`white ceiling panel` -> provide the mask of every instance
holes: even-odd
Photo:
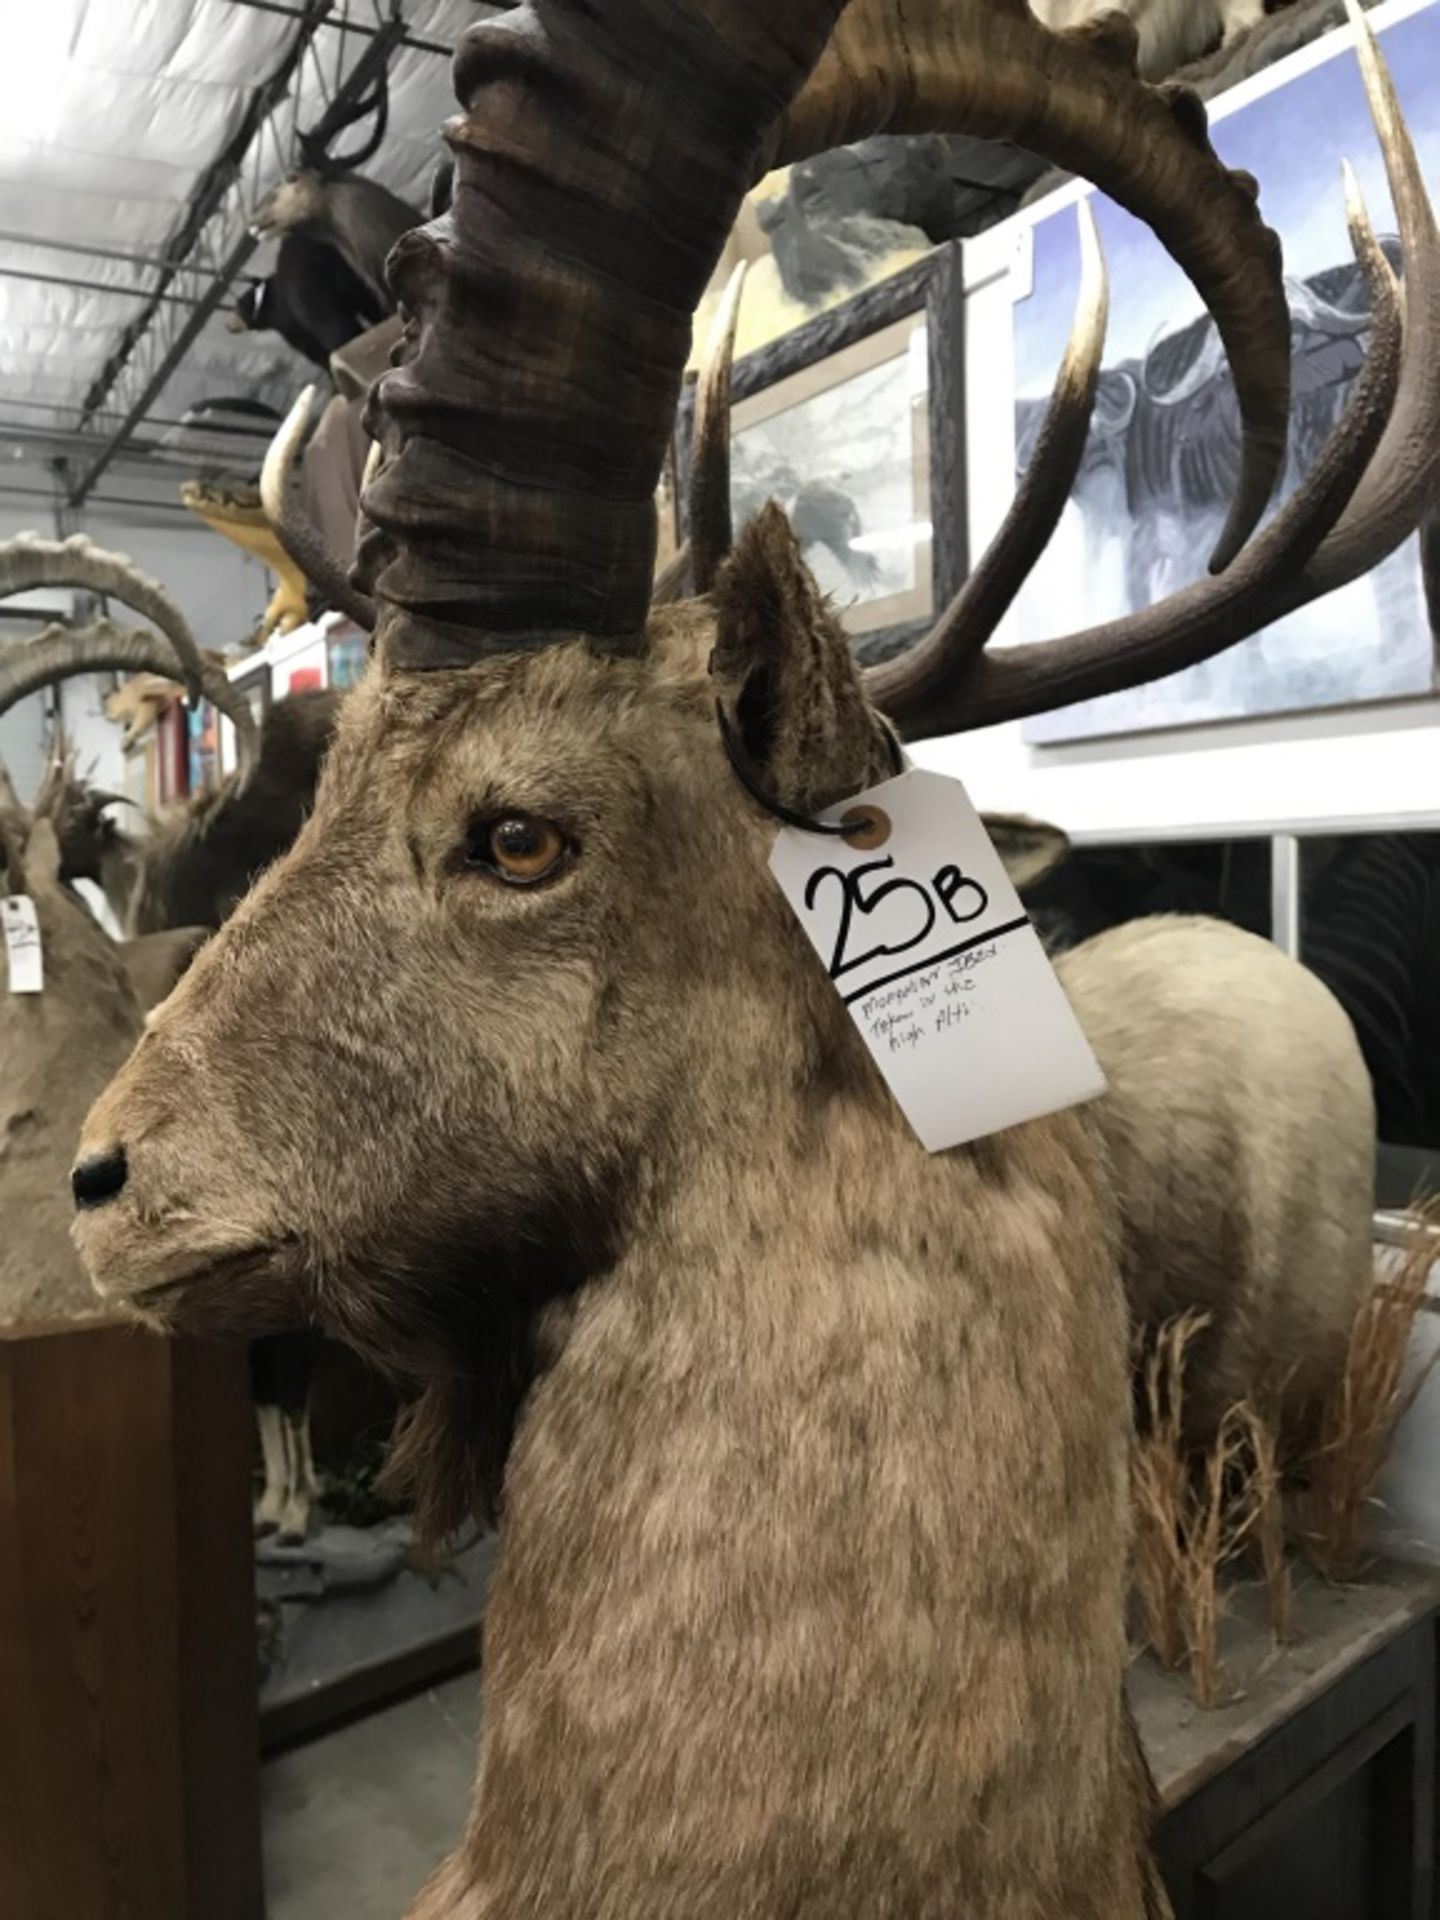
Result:
[[[6,7],[0,74],[0,461],[5,456],[4,423],[69,427],[159,280],[151,261],[170,252],[213,165],[235,139],[255,96],[297,43],[299,20],[227,0],[19,0]],[[335,0],[333,22],[320,30],[285,99],[246,153],[227,201],[231,223],[218,244],[233,245],[243,215],[295,159],[295,131],[318,121],[337,82],[361,54],[378,11],[369,0]],[[311,369],[276,336],[228,332],[222,314],[209,319],[151,404],[151,415],[168,420],[206,399],[251,398],[283,411]],[[448,57],[404,47],[392,55],[390,117],[386,140],[367,172],[423,209],[445,119],[455,111]],[[167,306],[102,410],[107,425],[126,410],[187,315],[179,303]],[[402,0],[410,34],[450,46],[467,25],[493,10],[479,0]],[[209,261],[200,255],[168,291],[192,297],[204,290]],[[269,271],[273,247],[247,261],[244,277]],[[77,250],[89,245],[148,258],[113,261]],[[358,129],[339,137],[342,152],[358,144]]]

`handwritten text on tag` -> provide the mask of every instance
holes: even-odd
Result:
[[[772,870],[912,1126],[926,1148],[937,1152],[1096,1096],[1105,1081],[1004,867],[960,783],[924,770],[910,770],[825,813],[832,822],[859,808],[875,816],[874,830],[845,838],[785,827],[771,856]]]
[[[43,992],[43,964],[40,929],[33,901],[26,894],[0,898],[0,929],[3,933],[7,959],[9,992],[17,994]]]

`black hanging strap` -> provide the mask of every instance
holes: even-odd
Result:
[[[788,807],[763,788],[755,777],[721,703],[716,701],[716,713],[720,734],[728,760],[740,783],[753,800],[772,817],[791,827],[814,833],[844,837],[870,830],[871,822],[863,818],[833,823],[822,822]],[[885,722],[881,722],[891,757],[892,775],[899,775],[904,769],[903,751],[895,734]]]

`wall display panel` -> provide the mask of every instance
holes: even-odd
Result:
[[[1023,643],[1132,612],[1203,576],[1235,486],[1240,440],[1233,390],[1215,326],[1155,236],[1101,195],[1094,207],[1112,276],[1113,298],[1105,363],[1084,465],[1058,533],[1016,603],[1014,639]],[[1346,236],[1341,160],[1355,165],[1382,244],[1398,260],[1393,214],[1348,30],[1303,49],[1214,105],[1212,138],[1223,160],[1259,178],[1263,211],[1284,241],[1294,360],[1290,447],[1280,495],[1291,492],[1339,414],[1368,347],[1368,301]],[[1289,616],[1225,654],[1170,678],[1029,720],[1024,738],[1041,743],[1429,694],[1437,688],[1435,622],[1440,609],[1428,609],[1414,538],[1370,575]],[[1069,328],[1079,268],[1074,187],[1052,197],[1018,238],[1013,309],[1017,467],[1027,462]],[[1440,7],[1431,0],[1396,0],[1373,14],[1431,189],[1440,188]]]

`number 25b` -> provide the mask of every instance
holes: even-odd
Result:
[[[903,954],[922,944],[929,936],[942,909],[957,926],[975,921],[989,906],[986,888],[951,863],[940,867],[928,885],[906,876],[877,880],[873,877],[894,867],[894,856],[885,856],[846,870],[829,866],[816,869],[806,885],[804,901],[807,911],[813,911],[823,883],[834,880],[841,890],[840,919],[829,971],[832,980],[877,957]],[[914,929],[904,940],[883,940],[863,951],[850,953],[849,946],[859,920],[869,919],[886,899],[899,906],[903,894],[916,915]]]

